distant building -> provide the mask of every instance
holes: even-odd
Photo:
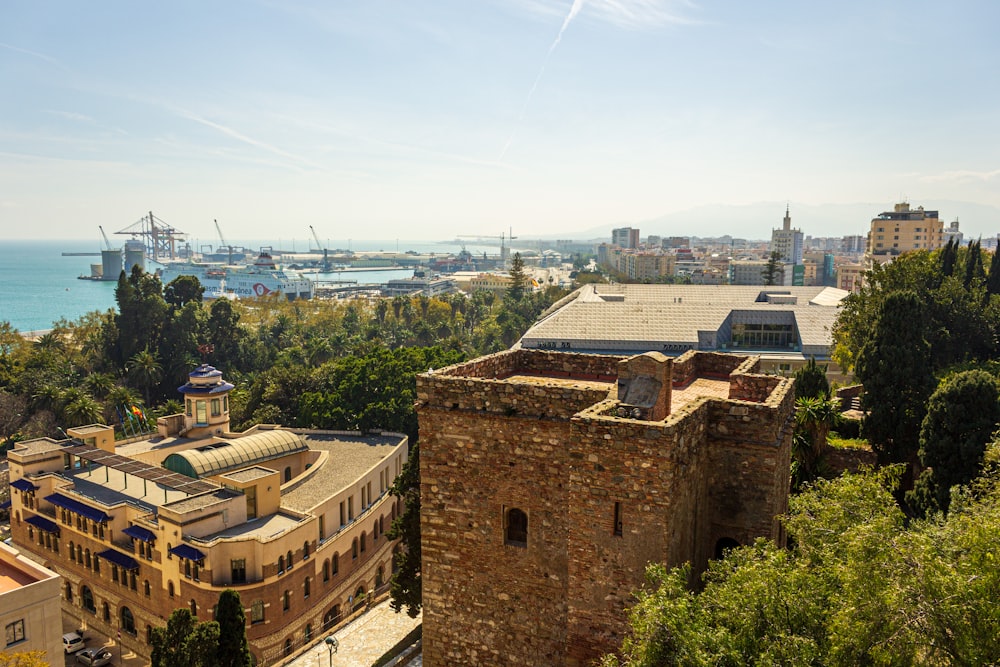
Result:
[[[627,227],[612,229],[612,244],[624,248],[637,248],[639,245],[639,236],[640,230],[636,228]]]
[[[842,237],[840,247],[840,251],[846,254],[855,254],[859,255],[864,253],[866,249],[867,239],[865,235],[851,235]]]
[[[948,228],[943,230],[943,241],[945,245],[951,240],[956,246],[961,246],[963,243],[964,235],[960,230],[959,221],[957,218],[949,224]]]
[[[926,210],[921,206],[913,210],[907,202],[896,204],[892,212],[883,212],[871,220],[868,242],[868,252],[876,261],[883,263],[904,252],[915,250],[933,250],[942,247],[944,243],[942,224],[937,210]]]
[[[797,265],[802,264],[803,248],[803,234],[800,229],[792,229],[791,220],[787,206],[782,228],[772,230],[770,251],[779,253],[783,263]]]
[[[761,260],[735,260],[730,263],[730,284],[735,285],[765,285],[765,280],[764,273],[767,266],[768,262]],[[776,276],[776,282],[782,282],[781,278]]]
[[[116,443],[113,428],[98,424],[68,429],[69,440],[56,441],[46,438],[18,442],[8,454],[12,492],[11,530],[14,543],[64,578],[62,611],[103,636],[119,636],[125,649],[149,658],[152,627],[163,626],[173,609],[184,606],[201,619],[208,621],[223,589],[236,588],[247,610],[248,640],[257,665],[272,664],[335,627],[364,604],[369,595],[387,590],[395,544],[383,535],[402,507],[388,491],[409,455],[406,435],[323,431],[259,425],[242,434],[229,431],[229,393],[233,389],[211,365],[196,367],[182,388],[185,412],[157,419],[158,432],[150,438]]]
[[[450,277],[444,278],[438,276],[430,277],[415,276],[410,278],[389,280],[382,292],[385,297],[404,296],[420,294],[427,296],[434,296],[454,292],[457,288],[456,281]]]
[[[470,280],[470,291],[475,292],[481,290],[488,291],[498,295],[503,295],[510,288],[511,280],[508,274],[480,273]]]
[[[6,544],[0,543],[0,624],[5,630],[5,644],[1,650],[9,653],[35,651],[45,651],[45,661],[51,664],[63,664],[61,599],[62,579],[57,573],[28,559]],[[52,536],[39,530],[36,538],[42,542],[55,540],[58,544],[58,535]]]
[[[837,269],[836,275],[837,287],[842,290],[849,292],[860,292],[863,285],[863,274],[866,269],[865,264],[841,264]]]

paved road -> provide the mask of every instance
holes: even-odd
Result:
[[[337,631],[334,635],[339,643],[338,651],[332,657],[332,667],[369,667],[387,651],[393,647],[421,622],[422,614],[412,619],[405,613],[396,613],[389,607],[389,600],[385,600],[354,621]],[[330,667],[329,652],[322,636],[314,646],[288,664],[289,667]],[[420,662],[410,662],[409,665],[420,665]]]

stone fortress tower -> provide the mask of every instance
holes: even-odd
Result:
[[[724,548],[763,536],[782,543],[785,538],[776,517],[787,510],[793,407],[792,380],[756,374],[758,357],[691,351],[673,360],[658,353],[624,357],[515,349],[418,376],[418,415],[420,420],[424,629],[423,658],[429,667],[458,664],[585,665],[620,645],[632,592],[642,586],[647,563],[691,564],[698,573]]]

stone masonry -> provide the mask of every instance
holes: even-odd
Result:
[[[674,360],[652,352],[632,358],[517,349],[418,376],[422,510],[423,654],[426,665],[589,665],[602,654],[616,650],[627,628],[626,611],[650,561],[674,566],[689,562],[698,573],[725,547],[765,537],[781,543],[785,540],[776,517],[787,510],[793,403],[790,379],[756,374],[758,358],[717,353],[689,352]],[[692,399],[676,400],[693,385],[715,389]]]

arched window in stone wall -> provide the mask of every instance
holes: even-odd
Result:
[[[336,576],[339,572],[339,553],[334,553],[332,558],[331,565],[331,575]]]
[[[322,577],[322,582],[328,582],[330,578],[330,560],[328,559],[323,562]]]
[[[715,546],[714,557],[716,559],[722,559],[727,551],[741,546],[737,540],[729,537],[723,537],[718,540]]]
[[[81,599],[82,607],[88,611],[96,614],[96,607],[92,591],[89,586],[83,585],[81,588]]]
[[[127,606],[122,606],[120,614],[120,629],[127,633],[134,636],[136,635],[136,630],[134,618],[131,611]]]
[[[516,508],[511,508],[507,510],[505,518],[505,543],[514,546],[526,547],[528,540],[528,516],[523,510]]]

